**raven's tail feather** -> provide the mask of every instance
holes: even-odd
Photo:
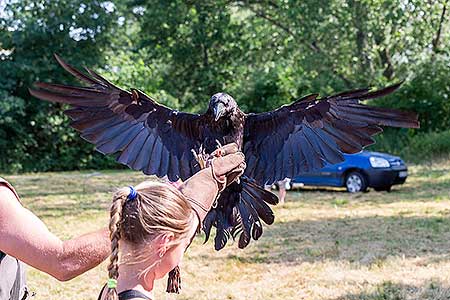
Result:
[[[269,225],[274,222],[274,215],[272,210],[268,204],[275,205],[279,202],[277,196],[261,187],[248,177],[243,176],[239,183],[233,183],[222,193],[218,200],[218,205],[209,212],[203,223],[203,229],[206,235],[205,242],[209,239],[212,226],[216,227],[215,246],[216,251],[222,249],[227,243],[230,238],[238,239],[238,247],[242,249],[246,247],[252,239],[257,240],[263,234],[263,228],[261,220],[265,223]]]

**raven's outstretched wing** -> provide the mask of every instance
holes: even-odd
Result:
[[[273,111],[259,114],[251,114],[247,116],[244,132],[244,153],[246,157],[247,165],[245,174],[260,183],[271,183],[288,177],[292,178],[302,173],[322,168],[325,163],[337,163],[343,160],[342,152],[347,153],[355,153],[361,151],[363,147],[375,143],[371,136],[383,130],[378,126],[385,126],[419,128],[418,116],[414,113],[364,105],[359,101],[379,97],[389,94],[398,88],[400,83],[381,90],[371,92],[367,89],[361,89],[342,93],[321,99],[317,98],[317,94],[305,97],[287,106],[283,106]]]
[[[125,91],[115,86],[96,73],[88,69],[89,76],[80,72],[55,55],[57,60],[63,68],[83,82],[88,84],[88,87],[78,87],[44,83],[35,83],[36,89],[30,89],[30,93],[37,98],[49,101],[69,104],[72,108],[64,112],[74,121],[70,125],[80,132],[83,138],[95,145],[97,150],[105,154],[115,154],[118,162],[125,164],[133,169],[142,171],[146,174],[154,174],[160,177],[167,175],[172,182],[180,178],[184,180],[196,173],[200,168],[195,162],[191,149],[198,150],[202,136],[201,119],[200,115],[179,112],[159,104],[139,90]]]

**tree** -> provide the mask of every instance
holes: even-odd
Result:
[[[70,128],[61,108],[29,97],[27,89],[36,80],[70,83],[71,79],[56,63],[52,56],[54,51],[76,66],[84,65],[96,70],[123,88],[139,88],[166,105],[182,110],[197,112],[205,109],[209,98],[213,93],[224,91],[233,95],[245,111],[257,112],[270,110],[307,94],[318,92],[325,95],[353,88],[384,85],[405,80],[402,90],[377,104],[418,111],[424,131],[444,130],[450,126],[448,106],[448,79],[450,34],[448,16],[448,0],[427,1],[413,0],[330,0],[318,1],[270,0],[168,1],[146,0],[110,1],[84,0],[7,0],[0,3],[0,136],[0,168],[4,170],[51,170],[118,166],[97,153]],[[407,137],[416,134],[408,130]]]
[[[112,2],[54,0],[50,1],[26,1],[7,1],[2,13],[0,23],[0,60],[0,95],[4,96],[0,104],[0,118],[2,122],[0,129],[1,151],[0,165],[2,169],[10,171],[19,170],[37,170],[58,169],[64,167],[75,168],[92,163],[92,147],[81,141],[77,134],[61,125],[68,122],[61,112],[61,107],[57,107],[30,97],[27,89],[35,80],[71,80],[57,64],[52,56],[54,52],[70,57],[70,61],[78,65],[94,66],[103,64],[103,51],[110,42],[110,30],[116,21],[115,6]]]

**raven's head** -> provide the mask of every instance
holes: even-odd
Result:
[[[228,116],[232,114],[236,111],[238,107],[236,101],[229,95],[225,93],[220,92],[213,95],[210,100],[209,104],[209,108],[208,110],[213,114],[215,121],[218,121],[221,117],[226,116]]]

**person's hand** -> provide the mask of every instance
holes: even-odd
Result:
[[[194,210],[197,214],[201,223],[211,208],[219,192],[223,191],[226,187],[242,175],[245,169],[245,158],[243,154],[235,143],[231,143],[217,149],[210,155],[205,157],[205,163],[206,167],[188,179],[181,185],[179,189],[190,202]]]
[[[207,166],[211,167],[213,175],[219,184],[219,191],[222,191],[227,186],[239,178],[243,173],[246,167],[244,154],[240,152],[236,143],[231,143],[226,145],[215,150],[210,156],[210,158],[207,162]]]

